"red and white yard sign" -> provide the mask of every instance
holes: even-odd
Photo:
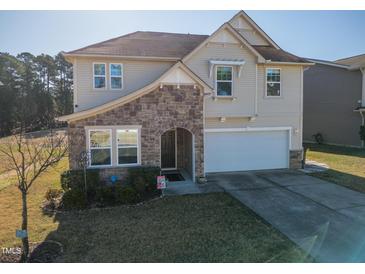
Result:
[[[165,176],[157,176],[157,189],[165,189],[166,187],[166,180]]]

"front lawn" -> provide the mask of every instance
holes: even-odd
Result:
[[[29,230],[31,242],[39,242],[45,240],[54,240],[62,243],[64,248],[64,255],[57,259],[61,262],[272,262],[299,262],[308,261],[304,253],[284,236],[268,225],[241,204],[226,194],[191,195],[158,199],[143,205],[135,206],[128,206],[61,213],[51,216],[44,215],[40,207],[41,203],[48,188],[59,188],[59,173],[68,167],[66,158],[56,170],[42,176],[32,189],[29,195]],[[0,247],[10,247],[21,244],[19,240],[15,238],[15,230],[20,227],[21,218],[20,214],[21,206],[19,192],[13,184],[0,190]]]
[[[306,159],[328,164],[327,165],[331,168],[324,172],[310,174],[316,177],[327,180],[346,187],[365,193],[365,149],[352,148],[346,147],[323,145],[310,144]]]
[[[130,207],[124,206],[105,209],[98,209],[61,214],[57,214],[55,218],[59,224],[58,229],[50,233],[47,239],[59,241],[64,244],[65,255],[58,260],[62,262],[265,262],[269,261],[282,262],[301,262],[306,260],[305,255],[291,242],[272,228],[261,221],[248,209],[226,194],[205,194],[163,198],[143,205]]]

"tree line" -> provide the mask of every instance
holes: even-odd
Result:
[[[32,131],[46,129],[57,126],[55,117],[72,113],[73,109],[72,86],[72,65],[66,61],[61,53],[53,57],[47,54],[43,54],[36,56],[29,53],[22,53],[15,56],[7,53],[0,53],[0,136],[7,136],[12,134],[18,130]]]

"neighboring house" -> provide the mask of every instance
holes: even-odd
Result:
[[[288,168],[298,168],[302,157],[302,113],[303,69],[312,63],[283,50],[242,11],[210,35],[177,34],[154,32],[136,32],[63,54],[74,66],[74,113],[58,119],[67,122],[70,145],[70,167],[76,170],[78,157],[82,151],[91,151],[90,167],[101,168],[102,176],[123,175],[128,167],[139,165],[159,166],[163,169],[184,169],[194,180],[210,172],[220,172]]]
[[[364,72],[365,64],[365,55],[338,60],[334,62],[320,60],[308,59],[317,65],[311,67],[304,72],[304,120],[303,131],[304,141],[312,142],[315,141],[313,135],[320,133],[323,137],[324,143],[359,147],[363,145],[359,136],[360,126],[364,124],[364,120],[362,114],[365,110],[365,76]]]

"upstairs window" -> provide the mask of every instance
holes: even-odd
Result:
[[[103,63],[94,63],[93,66],[93,74],[94,82],[93,80],[94,89],[105,89],[106,87],[106,65]]]
[[[226,66],[217,66],[216,73],[216,82],[217,96],[232,96],[232,67]]]
[[[266,69],[266,96],[269,97],[280,97],[281,95],[281,70],[277,68],[270,68]]]
[[[111,65],[110,63],[110,85],[111,89],[122,89],[123,84],[122,81],[122,77],[123,69],[122,64],[116,64],[112,63]]]
[[[112,141],[112,137],[111,130],[107,129],[106,130],[102,129],[89,130],[89,138],[90,160],[90,166],[111,166]]]

